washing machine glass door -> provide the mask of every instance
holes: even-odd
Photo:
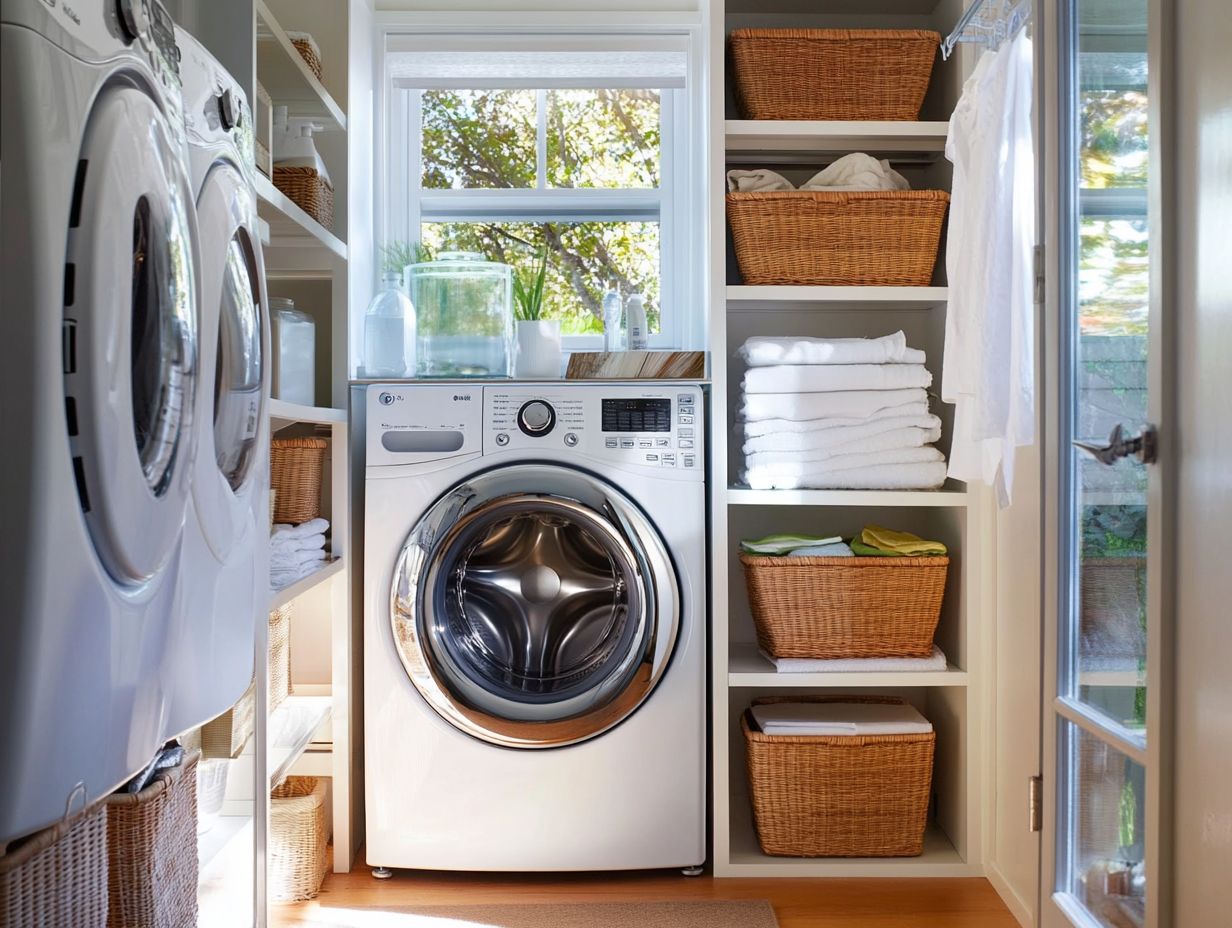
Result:
[[[165,566],[179,539],[189,490],[188,471],[192,460],[191,417],[197,366],[197,294],[194,281],[195,217],[184,169],[161,110],[150,96],[132,84],[116,82],[102,91],[87,124],[76,175],[68,233],[68,261],[65,277],[64,361],[67,419],[80,504],[102,563],[117,583],[143,585]]]
[[[646,699],[666,669],[679,631],[680,597],[676,573],[659,534],[637,506],[601,478],[563,467],[527,464],[488,471],[457,486],[436,502],[409,534],[396,567],[391,602],[394,641],[413,684],[438,713],[462,731],[489,742],[518,748],[541,748],[572,744],[602,734],[630,715]]]

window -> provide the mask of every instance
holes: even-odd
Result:
[[[395,265],[409,255],[469,250],[528,274],[541,253],[548,255],[543,317],[560,320],[567,348],[597,348],[602,344],[601,297],[614,281],[624,298],[637,289],[646,300],[651,344],[681,346],[686,339],[683,307],[688,305],[687,240],[674,234],[687,208],[687,185],[680,183],[688,107],[684,91],[686,52],[674,37],[390,37],[386,54],[388,132],[386,250]]]

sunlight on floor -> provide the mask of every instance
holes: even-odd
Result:
[[[310,920],[303,922],[306,928],[388,928],[500,928],[488,923],[401,912],[389,912],[365,910],[326,908],[322,907],[313,913]]]

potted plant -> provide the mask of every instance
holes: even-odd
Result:
[[[543,248],[531,269],[516,269],[513,276],[513,299],[516,324],[516,351],[514,371],[516,377],[527,379],[555,379],[560,376],[562,359],[559,320],[542,319],[543,302],[548,256],[547,249]]]

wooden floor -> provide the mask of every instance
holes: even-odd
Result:
[[[457,874],[398,871],[391,880],[377,881],[361,860],[350,874],[329,874],[318,898],[305,904],[272,906],[271,927],[285,928],[307,927],[341,909],[360,908],[379,911],[382,906],[443,905],[477,905],[495,903],[566,903],[730,899],[734,900],[765,899],[772,904],[782,928],[1017,928],[1017,923],[988,882],[982,879],[715,879],[709,876],[686,878],[675,872],[562,875],[501,875]]]

